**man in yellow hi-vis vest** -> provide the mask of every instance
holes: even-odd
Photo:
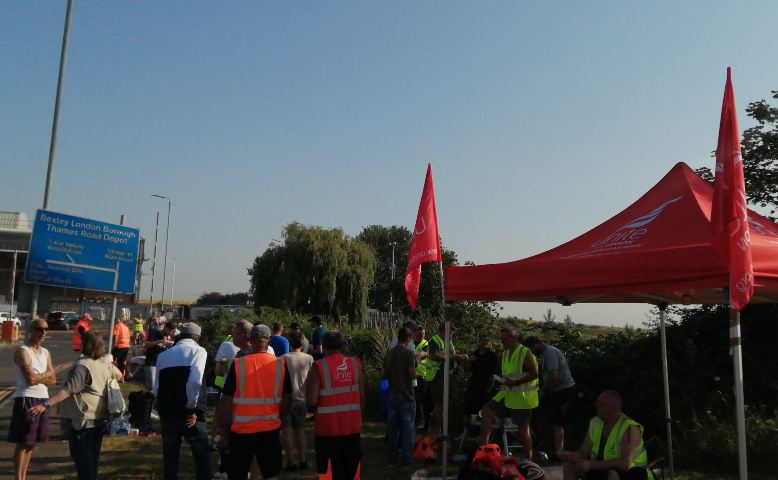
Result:
[[[648,459],[642,438],[643,427],[623,413],[621,397],[617,392],[610,390],[601,393],[595,402],[596,416],[590,420],[588,432],[581,447],[575,451],[564,451],[559,454],[559,458],[564,461],[563,468],[565,480],[576,480],[580,477],[589,480],[652,480],[653,476],[646,466]]]
[[[511,417],[512,421],[518,426],[518,431],[524,454],[531,461],[533,447],[530,429],[530,422],[532,410],[538,406],[538,375],[537,362],[531,351],[520,343],[518,334],[514,329],[503,328],[500,332],[500,339],[504,348],[502,355],[500,376],[494,377],[497,381],[502,383],[500,391],[482,408],[482,420],[480,440],[481,445],[488,444],[492,428],[496,417]]]

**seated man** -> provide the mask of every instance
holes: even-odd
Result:
[[[595,404],[596,416],[590,420],[588,434],[580,448],[575,451],[561,451],[559,457],[563,462],[564,480],[576,480],[580,477],[586,480],[652,480],[653,476],[646,467],[647,455],[642,439],[643,427],[623,413],[621,397],[617,392],[610,390],[601,393]]]

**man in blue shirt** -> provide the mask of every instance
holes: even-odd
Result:
[[[272,335],[270,339],[270,345],[273,349],[276,357],[279,357],[288,353],[289,353],[289,342],[283,335],[283,325],[278,322],[274,322],[272,329]]]
[[[309,324],[313,332],[311,343],[312,350],[311,353],[314,359],[318,359],[323,358],[324,354],[322,344],[323,335],[328,331],[326,327],[324,327],[322,319],[318,316],[314,316],[310,319]]]
[[[571,373],[566,357],[560,350],[553,346],[547,345],[536,336],[529,336],[523,343],[537,356],[541,358],[542,368],[542,378],[543,382],[539,392],[539,396],[542,402],[547,403],[549,407],[556,454],[564,450],[564,426],[570,423],[569,415],[571,406],[577,397],[576,385]]]

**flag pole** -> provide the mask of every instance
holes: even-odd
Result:
[[[448,422],[450,377],[449,376],[450,368],[451,340],[451,329],[449,319],[445,311],[446,307],[444,273],[443,270],[442,250],[441,253],[441,260],[439,263],[439,267],[441,286],[442,303],[441,304],[441,312],[443,316],[445,326],[444,341],[444,379],[442,419],[442,479],[447,479],[448,447]]]
[[[733,358],[734,378],[734,385],[736,404],[736,421],[738,444],[738,456],[739,476],[740,480],[746,480],[748,476],[747,470],[746,436],[744,406],[743,375],[742,360],[740,318],[740,313],[730,303],[729,310],[730,342],[731,349],[730,352]]]

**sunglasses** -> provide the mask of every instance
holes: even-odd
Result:
[[[49,328],[39,327],[33,327],[33,330],[41,332],[46,332],[48,329]]]

